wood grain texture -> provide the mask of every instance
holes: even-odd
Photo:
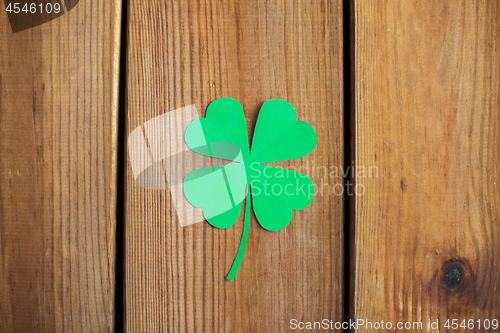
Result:
[[[147,1],[131,0],[128,7],[127,98],[127,134],[150,119],[169,111],[192,104],[204,115],[209,102],[221,97],[231,97],[240,101],[245,111],[249,133],[252,133],[260,106],[271,97],[288,100],[296,108],[298,119],[309,122],[318,132],[318,145],[314,152],[301,159],[281,164],[287,166],[311,165],[308,174],[318,185],[323,181],[331,186],[343,180],[312,173],[312,166],[339,167],[343,165],[342,72],[342,1],[221,1],[213,0],[187,1]],[[341,319],[343,299],[342,264],[343,229],[342,196],[328,195],[316,196],[310,206],[302,211],[296,211],[290,225],[278,232],[269,232],[260,227],[252,213],[249,241],[242,264],[234,282],[224,280],[236,255],[242,232],[243,216],[229,229],[217,229],[204,222],[181,228],[169,192],[164,190],[143,190],[135,184],[130,164],[127,157],[126,176],[126,247],[125,251],[126,327],[129,332],[148,330],[184,332],[204,331],[251,332],[275,332],[288,330],[290,319],[306,320]]]
[[[0,13],[0,266],[0,332],[104,332],[113,330],[115,230],[117,97],[121,1],[81,0],[77,7],[63,16],[43,25],[13,34],[2,2]]]
[[[353,314],[357,318],[395,322],[439,320],[441,333],[446,319],[500,319],[500,227],[499,176],[500,150],[500,5],[498,1],[416,1],[354,1],[355,37],[355,158],[358,167],[378,166],[379,176],[355,179],[366,188],[365,195],[354,197],[355,213],[352,223],[355,230],[353,264],[355,272]],[[455,332],[486,331],[477,329],[459,329]]]

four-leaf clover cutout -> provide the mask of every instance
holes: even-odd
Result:
[[[240,214],[244,200],[245,205],[243,234],[235,260],[226,278],[232,282],[238,270],[245,252],[249,230],[251,204],[259,224],[266,230],[276,231],[286,227],[292,219],[293,210],[302,210],[310,204],[313,195],[311,178],[297,171],[273,167],[265,164],[300,158],[313,151],[316,146],[316,134],[312,126],[305,122],[296,120],[296,112],[291,104],[283,100],[273,99],[266,101],[261,107],[256,124],[251,147],[249,142],[244,112],[239,102],[230,98],[221,98],[214,101],[208,106],[205,118],[198,118],[191,122],[185,132],[185,142],[190,149],[205,156],[227,160],[229,164],[205,168],[196,170],[187,175],[184,181],[184,193],[188,201],[195,207],[202,207],[204,216],[208,223],[217,228],[227,228],[233,226]]]

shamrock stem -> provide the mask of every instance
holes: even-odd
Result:
[[[227,280],[232,281],[237,273],[243,258],[246,248],[249,233],[250,211],[250,193],[249,189],[245,201],[245,208],[244,223],[241,241],[235,259],[231,268],[226,278]]]

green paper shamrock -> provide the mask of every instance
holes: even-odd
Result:
[[[249,191],[255,215],[262,228],[272,231],[280,230],[290,223],[294,210],[302,210],[310,204],[313,195],[311,178],[301,173],[262,164],[301,158],[316,148],[316,133],[308,123],[296,120],[296,113],[292,105],[285,101],[276,99],[266,101],[261,107],[254,132],[251,152],[249,143],[244,112],[239,102],[230,98],[219,98],[207,107],[206,118],[198,118],[191,122],[185,132],[185,140],[188,147],[195,152],[207,156],[231,161],[232,163],[221,166],[214,166],[197,170],[187,175],[184,181],[184,193],[188,201],[195,207],[202,207],[204,216],[209,224],[217,228],[227,228],[233,226],[240,214],[244,199]],[[250,216],[250,200],[246,198],[244,224],[242,237],[237,254],[227,278],[232,282],[238,270],[245,252],[248,237]]]

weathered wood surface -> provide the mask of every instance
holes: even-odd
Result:
[[[3,4],[0,5],[0,283],[0,332],[99,332],[112,331],[114,322],[115,191],[118,65],[121,1],[83,0],[66,14],[46,24],[16,33],[12,32]]]
[[[169,111],[193,104],[203,116],[209,103],[220,97],[231,97],[240,101],[245,111],[249,132],[252,133],[260,106],[269,98],[280,98],[288,101],[296,108],[298,119],[309,122],[318,132],[318,146],[314,152],[301,159],[281,164],[296,167],[309,164],[308,175],[319,185],[322,180],[332,186],[342,182],[341,178],[312,174],[312,166],[339,167],[343,165],[342,10],[341,1],[145,1],[131,0],[128,7],[127,86],[127,135],[145,122]],[[145,327],[152,331],[217,331],[274,332],[288,330],[290,320],[308,321],[325,319],[340,320],[343,312],[343,196],[317,195],[306,210],[296,212],[290,225],[278,232],[269,232],[260,227],[252,214],[248,246],[239,271],[233,283],[225,280],[236,253],[242,233],[243,213],[232,229],[217,229],[204,222],[181,228],[168,190],[145,190],[136,185],[127,155],[125,212],[126,232],[125,256],[126,328],[129,332],[143,331]],[[166,137],[177,132],[173,127]]]
[[[500,224],[499,179],[500,151],[500,3],[496,1],[358,1],[354,1],[355,39],[355,160],[358,167],[378,166],[379,176],[359,177],[355,180],[366,188],[365,195],[354,197],[355,213],[351,221],[355,232],[352,267],[354,271],[352,316],[373,321],[397,322],[439,320],[441,332],[446,319],[500,319],[500,300],[498,296],[500,285]],[[459,328],[456,332],[480,331],[476,323],[476,329]]]

